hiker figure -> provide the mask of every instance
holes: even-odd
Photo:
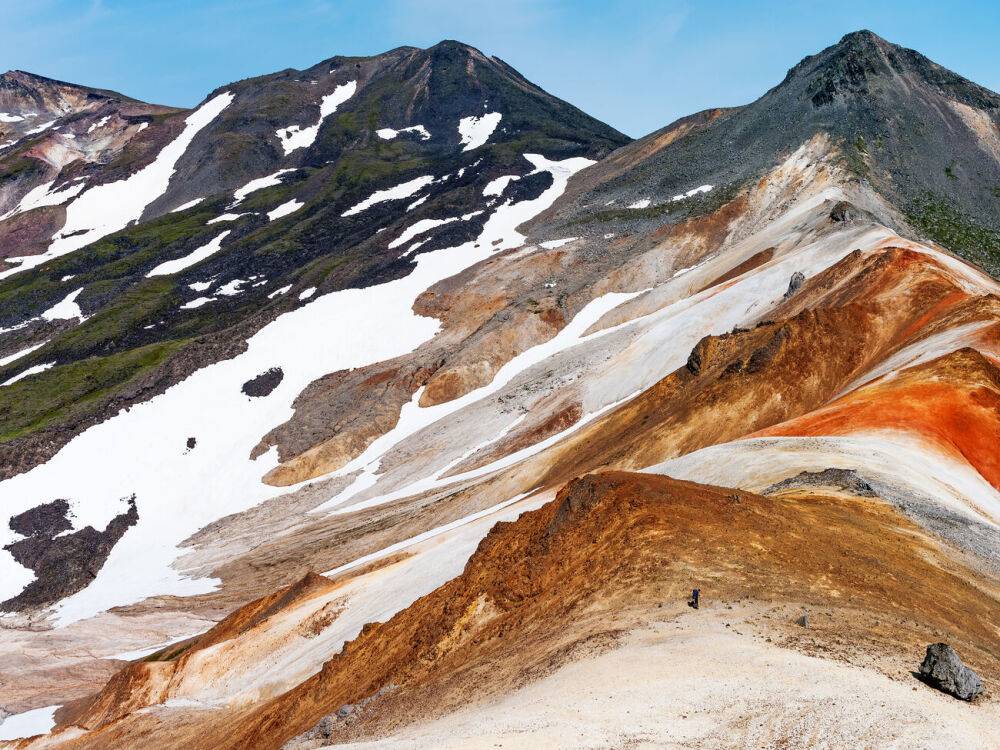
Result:
[[[696,588],[692,590],[692,607],[695,609],[699,609],[700,589]]]

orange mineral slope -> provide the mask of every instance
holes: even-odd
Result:
[[[685,652],[700,628],[727,648],[743,649],[763,671],[760,679],[792,679],[768,662],[807,671],[794,679],[830,680],[848,693],[860,678],[884,693],[865,710],[885,723],[882,738],[964,737],[963,721],[980,733],[990,706],[943,706],[927,719],[940,697],[908,675],[925,643],[944,639],[953,644],[988,682],[1000,678],[1000,640],[993,625],[1000,617],[997,586],[967,568],[884,502],[812,494],[805,497],[767,497],[645,474],[610,472],[584,476],[567,484],[555,500],[489,532],[461,575],[383,623],[373,623],[301,685],[267,702],[242,708],[137,709],[120,718],[101,713],[109,695],[127,705],[123,679],[114,680],[77,719],[91,727],[86,733],[70,725],[27,747],[108,748],[277,748],[305,731],[312,734],[288,746],[305,748],[358,739],[380,740],[429,720],[443,721],[457,710],[494,715],[487,701],[510,700],[534,680],[559,681],[565,670],[585,669],[609,652],[627,659],[633,632],[655,632],[656,678],[701,690],[700,670],[712,668],[712,650],[703,651],[699,666],[684,667]],[[782,725],[783,741],[802,740],[803,727],[832,709],[828,701],[803,699],[768,708],[768,721]],[[539,720],[535,730],[516,738],[522,745],[544,736],[545,713],[603,687],[571,680],[528,709]],[[722,703],[714,714],[710,705],[694,728],[722,748],[749,739],[744,724],[725,725]],[[729,706],[748,701],[761,710],[761,699],[735,663],[730,677],[719,680]],[[669,734],[669,721],[639,703],[629,703],[633,721]],[[287,596],[281,592],[231,617],[234,632]],[[844,742],[864,742],[868,728],[844,722],[836,728]],[[705,592],[705,606],[696,612],[683,605],[693,585]],[[792,621],[802,611],[812,612],[813,623],[807,632]],[[470,737],[455,737],[433,742],[458,747]],[[575,740],[567,735],[554,744],[569,747]],[[608,727],[614,726],[619,713],[608,711]]]
[[[755,437],[780,436],[841,436],[877,433],[882,431],[904,433],[926,442],[930,448],[971,466],[996,489],[1000,490],[1000,372],[995,362],[974,349],[966,347],[923,364],[885,376],[844,396],[828,406],[756,433]]]
[[[555,455],[539,484],[545,485],[603,467],[639,469],[710,446],[752,435],[793,434],[766,430],[821,410],[844,391],[898,365],[911,363],[982,340],[985,350],[1000,327],[1000,299],[993,292],[992,283],[974,284],[931,252],[899,247],[894,239],[867,255],[856,251],[808,281],[756,327],[703,338],[692,351],[687,364],[553,449]],[[974,449],[982,461],[991,462],[989,441]]]

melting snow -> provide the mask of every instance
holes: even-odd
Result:
[[[72,292],[61,301],[41,314],[42,318],[49,321],[69,319],[77,318],[82,323],[85,319],[79,306],[75,301],[79,294],[83,291],[83,286]]]
[[[276,297],[284,294],[288,292],[292,287],[292,285],[286,285],[272,292],[267,295],[270,300]]]
[[[648,198],[644,198],[629,205],[628,208],[633,209],[643,209],[648,208],[652,201]]]
[[[0,741],[16,740],[41,734],[46,734],[55,726],[54,714],[62,705],[52,705],[8,716],[0,725]]]
[[[48,363],[37,365],[29,368],[15,376],[9,379],[0,385],[5,386],[18,382],[20,380],[47,370],[51,368],[55,365],[55,362]]]
[[[241,188],[237,189],[234,193],[234,200],[230,207],[231,208],[241,202],[245,197],[251,193],[261,189],[281,184],[280,176],[286,173],[296,171],[292,168],[285,168],[264,177],[253,179]]]
[[[8,364],[21,358],[45,345],[48,341],[44,341],[40,343],[33,345],[9,355],[0,358],[0,367],[6,366]]]
[[[184,257],[164,262],[159,265],[146,274],[147,278],[155,276],[174,274],[191,266],[209,257],[220,250],[222,241],[232,230],[226,230],[201,247]]]
[[[502,117],[501,113],[493,112],[479,117],[473,116],[462,118],[459,123],[458,130],[461,137],[461,144],[464,144],[463,152],[472,150],[485,144],[496,128]]]
[[[294,212],[305,205],[304,203],[294,199],[292,199],[285,203],[268,212],[267,215],[270,221],[273,221],[288,215]]]
[[[188,202],[181,205],[171,210],[171,213],[177,212],[181,212],[193,207],[198,204],[202,202],[205,198],[201,197]]]
[[[501,195],[509,183],[520,179],[520,175],[505,175],[497,178],[488,183],[484,189],[482,195],[485,196],[497,196]]]
[[[55,192],[49,192],[55,181],[51,181],[37,186],[23,196],[17,207],[0,217],[0,221],[33,209],[46,206],[60,205],[80,193],[84,188],[84,184],[80,183]]]
[[[286,156],[296,149],[310,146],[315,140],[322,124],[325,119],[336,111],[338,107],[349,99],[356,92],[356,80],[348,83],[338,86],[333,93],[323,96],[320,106],[320,116],[316,124],[305,128],[295,125],[277,130],[276,134],[280,141]]]
[[[26,256],[18,267],[0,273],[0,278],[37,266],[53,258],[64,255],[125,227],[131,221],[140,217],[147,206],[166,191],[177,163],[197,134],[223,111],[233,99],[233,94],[225,92],[208,101],[185,119],[186,127],[179,136],[161,150],[152,163],[123,180],[93,187],[85,191],[67,206],[66,221],[61,233],[51,244],[46,252],[35,256]]]
[[[10,123],[22,121],[25,119],[23,116],[18,115],[14,115],[4,112],[0,112],[0,122]]]
[[[422,176],[391,188],[377,191],[368,198],[344,212],[341,217],[351,216],[361,212],[378,203],[393,200],[397,200],[410,197],[434,181],[434,176]]]
[[[402,133],[413,132],[420,134],[422,140],[429,140],[432,136],[423,125],[416,125],[396,130],[389,128],[378,129],[376,133],[380,139],[392,140]]]
[[[541,242],[539,246],[545,249],[555,249],[567,244],[579,238],[576,237],[568,237],[559,239]]]
[[[428,200],[428,196],[423,196],[407,206],[406,211],[408,212],[424,203]]]
[[[700,193],[705,193],[709,192],[713,189],[713,185],[702,185],[684,193],[673,196],[671,200],[676,202],[693,196]]]
[[[303,291],[298,296],[299,300],[305,300],[312,297],[316,291],[316,287],[309,287]]]
[[[180,309],[194,309],[202,306],[210,302],[216,301],[214,297],[200,297],[181,305]]]

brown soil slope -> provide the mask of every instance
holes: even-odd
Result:
[[[993,624],[1000,616],[997,588],[958,563],[909,522],[880,501],[821,496],[765,497],[651,475],[610,472],[585,476],[569,483],[554,501],[509,523],[498,524],[478,547],[463,574],[384,623],[371,624],[309,680],[266,704],[237,711],[190,712],[163,723],[147,714],[129,716],[64,745],[68,747],[133,747],[155,736],[157,747],[276,748],[340,707],[373,697],[371,719],[348,725],[335,739],[381,731],[509,690],[564,663],[586,645],[614,640],[622,621],[680,615],[686,593],[696,585],[714,602],[738,601],[791,602],[821,606],[840,615],[834,638],[852,649],[877,640],[883,652],[913,656],[927,642],[947,639],[988,682],[1000,678],[1000,644]]]

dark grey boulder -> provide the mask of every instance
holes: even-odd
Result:
[[[927,646],[926,655],[919,669],[920,678],[928,684],[961,700],[970,701],[979,696],[983,691],[982,682],[976,673],[964,664],[959,656],[952,647],[944,643],[937,643]]]
[[[805,281],[805,275],[800,271],[795,271],[791,276],[788,288],[784,295],[784,299],[788,299],[794,295],[802,286]]]

